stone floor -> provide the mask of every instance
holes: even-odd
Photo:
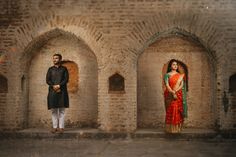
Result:
[[[185,129],[181,134],[169,135],[163,132],[163,130],[151,129],[140,129],[133,133],[122,133],[108,132],[110,133],[103,132],[97,129],[86,128],[82,129],[66,129],[64,134],[51,134],[48,129],[32,128],[23,130],[15,131],[8,131],[0,132],[0,157],[158,157],[225,157],[234,157],[236,153],[236,140],[235,136],[228,136],[225,138],[220,134],[212,130],[192,129]]]
[[[133,139],[131,138],[121,139],[57,139],[6,139],[0,140],[0,156],[3,157],[232,157],[236,156],[236,141],[227,139],[222,141],[212,140],[194,140],[174,139],[152,138],[143,138]]]
[[[92,139],[102,139],[107,138],[105,139],[128,138],[159,138],[180,139],[206,139],[204,138],[211,139],[217,137],[218,133],[213,130],[203,129],[185,129],[180,133],[182,134],[166,134],[163,129],[139,129],[132,133],[125,133],[109,132],[105,132],[97,129],[87,128],[80,129],[66,128],[65,133],[61,135],[62,134],[51,134],[49,130],[50,129],[40,128],[31,128],[27,129],[21,130],[14,132],[11,131],[7,132],[0,132],[0,138],[25,138],[44,139],[48,138],[63,139],[79,139],[83,138]]]

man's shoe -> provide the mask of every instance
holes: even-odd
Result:
[[[57,131],[61,134],[65,133],[64,132],[64,128],[59,128],[59,131]]]
[[[56,133],[57,132],[57,128],[52,128],[51,133]]]

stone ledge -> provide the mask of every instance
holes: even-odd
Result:
[[[227,131],[221,132],[217,132],[213,130],[199,129],[187,129],[182,131],[182,133],[178,134],[168,134],[163,131],[164,130],[152,129],[139,129],[132,133],[109,132],[105,132],[97,129],[88,128],[90,129],[66,129],[64,133],[62,134],[57,134],[59,133],[54,134],[50,133],[50,131],[46,129],[34,128],[30,128],[32,129],[27,129],[16,131],[1,131],[0,134],[0,138],[3,139],[22,139],[26,138],[41,139],[116,139],[120,138],[122,139],[153,138],[176,139],[191,140],[196,139],[200,139],[217,140],[217,141],[225,139],[236,139],[236,132],[225,132]]]

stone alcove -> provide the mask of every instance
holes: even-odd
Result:
[[[43,42],[43,37],[40,37],[41,42],[37,48],[28,53],[28,56],[32,55],[29,61],[29,67],[26,71],[27,80],[27,84],[29,92],[28,97],[28,123],[28,127],[51,127],[51,112],[47,110],[47,100],[48,86],[46,83],[46,73],[49,67],[53,65],[52,62],[52,57],[54,53],[60,53],[63,58],[63,65],[67,67],[70,75],[70,78],[68,86],[70,107],[66,110],[66,114],[65,123],[66,127],[97,127],[97,113],[98,115],[97,95],[98,85],[97,80],[98,76],[97,69],[97,62],[96,57],[89,47],[81,40],[74,36],[69,33],[64,32],[59,30],[56,30],[51,33],[48,33],[47,38],[50,34],[55,35]]]
[[[148,47],[144,51],[139,57],[138,62],[138,92],[137,99],[138,103],[137,112],[137,122],[138,128],[164,128],[165,123],[165,114],[163,84],[163,77],[169,61],[174,58],[182,62],[180,70],[187,73],[188,87],[187,101],[188,105],[188,118],[186,119],[184,124],[186,128],[214,128],[214,115],[215,113],[213,105],[214,83],[214,70],[211,62],[208,57],[206,49],[198,42],[188,37],[175,35],[170,35],[159,39]]]
[[[236,113],[236,74],[234,74],[230,76],[229,81],[229,98],[230,102],[231,110]],[[236,125],[235,123],[235,127],[236,129]]]
[[[8,81],[6,77],[0,74],[0,126],[4,126],[5,112],[7,98],[8,88]]]
[[[109,77],[109,93],[114,93],[112,92],[117,93],[124,93],[125,91],[125,81],[123,76],[118,73],[117,73],[113,74],[113,75]]]
[[[7,78],[0,74],[0,85],[1,89],[0,87],[0,93],[7,93],[8,91],[8,82]]]
[[[234,74],[230,76],[229,81],[229,93],[236,93],[236,74]]]
[[[66,67],[68,71],[69,75],[69,81],[67,85],[68,91],[70,93],[76,93],[78,91],[79,73],[78,66],[75,62],[66,60],[63,60],[62,63],[62,65]]]

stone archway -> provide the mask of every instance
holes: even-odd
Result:
[[[52,64],[52,55],[55,53],[61,53],[63,57],[63,62],[64,66],[67,66],[73,80],[69,81],[74,85],[77,84],[76,88],[70,87],[69,93],[70,103],[70,108],[66,110],[66,116],[65,123],[66,127],[96,127],[97,123],[97,114],[98,110],[97,99],[97,92],[98,86],[97,79],[98,75],[97,70],[97,62],[96,57],[87,45],[76,37],[70,34],[61,32],[57,35],[55,35],[51,38],[47,36],[47,40],[41,43],[41,46],[36,48],[27,54],[30,55],[28,66],[30,67],[25,71],[28,75],[29,100],[28,107],[28,127],[47,127],[51,126],[51,113],[47,109],[47,103],[46,99],[47,97],[48,87],[45,81],[45,78],[47,70]]]
[[[185,127],[192,128],[203,128],[205,129],[214,128],[215,117],[215,112],[213,104],[214,86],[215,83],[214,78],[214,70],[209,58],[208,59],[207,51],[200,43],[195,41],[188,37],[175,35],[160,38],[146,49],[140,56],[138,60],[138,105],[137,109],[138,111],[137,120],[138,128],[164,128],[165,115],[164,100],[162,84],[163,80],[163,68],[170,59],[176,59],[181,61],[188,67],[189,85],[189,90],[187,95],[188,109],[189,107],[188,115],[189,115],[185,122]]]

